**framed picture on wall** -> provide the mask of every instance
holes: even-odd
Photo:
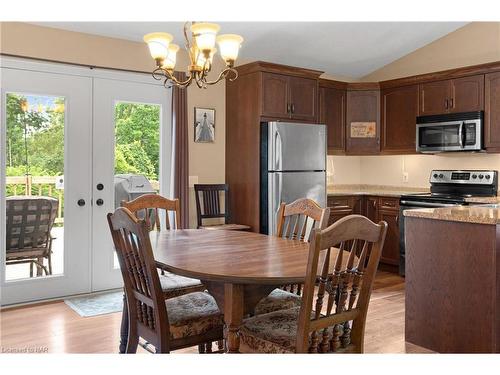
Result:
[[[194,142],[201,143],[213,143],[215,140],[215,109],[204,108],[200,108],[194,107]]]

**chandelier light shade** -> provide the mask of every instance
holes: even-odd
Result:
[[[234,64],[234,62],[237,58],[241,43],[243,42],[243,38],[239,35],[233,34],[225,34],[217,37],[217,42],[219,46],[221,56],[226,63],[227,64]]]
[[[173,72],[174,69],[176,64],[176,60],[177,52],[178,52],[180,48],[178,45],[171,43],[168,48],[168,53],[165,59],[162,60],[162,63],[161,68],[169,71]]]
[[[217,35],[220,29],[219,24],[200,22],[202,23],[185,22],[184,29],[185,46],[189,56],[190,63],[186,80],[180,81],[174,77],[174,70],[176,65],[177,53],[180,48],[177,44],[172,44],[173,37],[170,33],[157,32],[146,34],[144,40],[148,46],[152,57],[156,63],[157,67],[153,72],[153,77],[158,80],[162,80],[166,87],[176,86],[184,88],[195,82],[199,88],[205,88],[209,85],[215,84],[227,77],[232,81],[237,78],[238,74],[234,67],[243,39],[240,35],[232,34]],[[226,66],[214,81],[208,81],[207,77],[212,68],[213,60],[218,50],[214,46],[218,44],[220,51],[220,55]]]
[[[205,53],[209,52],[215,47],[216,37],[218,32],[220,28],[217,24],[209,23],[196,23],[191,26],[191,31],[195,38],[196,44],[199,49]]]
[[[155,60],[163,60],[167,57],[168,53],[168,48],[170,43],[173,39],[172,35],[168,33],[158,32],[150,33],[144,36],[144,41],[148,44],[150,52],[152,56]]]

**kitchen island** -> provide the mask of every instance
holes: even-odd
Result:
[[[500,353],[500,205],[489,206],[463,206],[425,209],[405,210],[406,258],[405,341],[412,343],[440,353]]]

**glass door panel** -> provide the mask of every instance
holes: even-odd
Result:
[[[159,193],[160,157],[160,134],[161,106],[156,104],[148,104],[117,101],[115,104],[115,132],[114,175],[116,176],[139,175],[145,176],[151,185],[150,187],[146,186],[145,188],[153,192]],[[119,268],[119,265],[116,253],[114,253],[114,268]],[[115,194],[115,207],[120,205]],[[115,183],[121,178],[115,177]]]
[[[20,93],[6,93],[6,212],[6,281],[56,275],[62,275],[64,271],[64,146],[65,98],[45,95],[32,95]]]
[[[91,108],[92,82],[90,78],[6,68],[1,67],[2,105],[0,168],[1,172],[0,187],[1,201],[0,205],[1,251],[1,271],[2,305],[49,298],[90,291],[90,200]]]

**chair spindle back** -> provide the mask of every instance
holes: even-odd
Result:
[[[277,236],[283,238],[308,242],[313,228],[317,227],[320,229],[325,229],[328,220],[330,209],[328,208],[322,208],[313,200],[306,198],[300,198],[289,204],[281,203],[278,213]]]
[[[228,224],[230,220],[229,199],[229,188],[227,184],[194,184],[197,213],[197,223],[199,227],[203,226],[203,219],[218,218],[224,218],[224,224]],[[224,210],[221,209],[221,198],[222,194],[224,201]]]
[[[133,213],[140,219],[144,219],[149,230],[161,231],[161,210],[165,211],[164,217],[166,230],[175,229],[181,229],[180,212],[180,204],[178,199],[171,200],[156,194],[145,194],[131,201],[122,201],[121,206],[126,208]],[[169,216],[171,212],[174,212],[173,218],[175,218],[171,224]]]
[[[339,220],[324,230],[314,230],[310,246],[306,279],[299,319],[296,352],[335,352],[341,350],[363,352],[364,330],[368,305],[374,280],[387,230],[387,222],[381,221],[377,225],[362,215],[350,215]],[[361,250],[358,257],[356,250],[359,242],[361,243]],[[315,286],[319,278],[319,282],[316,299],[315,296]]]

